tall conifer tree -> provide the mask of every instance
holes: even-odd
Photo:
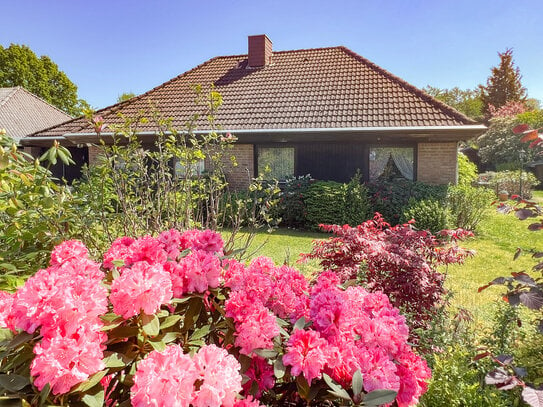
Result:
[[[508,49],[502,53],[498,53],[500,60],[500,65],[491,69],[491,75],[487,80],[486,86],[480,85],[481,97],[484,104],[484,109],[485,113],[489,113],[489,106],[492,105],[497,109],[511,101],[519,101],[524,102],[526,99],[526,90],[522,85],[521,80],[521,76],[519,68],[515,66],[513,59],[513,54],[512,49]]]

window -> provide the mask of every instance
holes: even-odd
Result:
[[[294,176],[294,163],[295,151],[294,147],[258,147],[257,152],[258,170],[258,174],[263,176],[266,179],[272,179],[283,180],[290,176]]]
[[[176,158],[174,161],[174,173],[176,178],[186,178],[187,170],[186,166],[181,163],[179,159]],[[202,175],[205,170],[205,165],[204,160],[200,160],[196,162],[189,165],[191,166],[190,174],[193,177]]]
[[[385,180],[389,181],[398,178],[404,178],[410,180],[414,180],[414,147],[371,147],[369,155],[369,177],[370,181]]]

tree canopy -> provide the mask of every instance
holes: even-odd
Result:
[[[483,110],[483,103],[481,99],[481,92],[477,89],[472,90],[470,89],[463,90],[458,87],[454,87],[450,89],[442,89],[428,85],[423,90],[435,98],[452,107],[474,120],[478,121],[482,120]]]
[[[77,98],[77,87],[57,65],[47,56],[38,56],[26,45],[11,44],[9,47],[5,48],[0,45],[0,87],[11,87],[20,86],[31,92],[53,105],[73,116],[80,115],[84,107],[89,105],[83,100]]]
[[[512,49],[508,49],[502,53],[498,53],[500,60],[499,66],[491,68],[491,75],[487,80],[486,86],[480,85],[481,96],[484,106],[484,112],[488,114],[490,105],[497,109],[509,102],[514,101],[524,102],[526,99],[526,89],[522,86],[521,79],[522,77],[519,68],[515,66],[513,59],[513,53]]]
[[[117,97],[117,103],[119,103],[130,99],[136,96],[135,93],[131,92],[124,92]]]

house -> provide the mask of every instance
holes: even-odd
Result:
[[[0,88],[0,128],[6,129],[7,134],[18,143],[23,137],[49,127],[57,125],[73,118],[64,112],[21,87],[14,87]]]
[[[390,164],[403,177],[435,184],[455,183],[457,176],[457,143],[478,136],[484,131],[484,127],[345,47],[336,47],[273,52],[270,38],[264,35],[248,37],[248,54],[216,57],[133,99],[108,107],[97,112],[109,124],[121,123],[120,113],[130,117],[155,105],[164,116],[172,118],[174,127],[182,129],[195,110],[193,85],[213,85],[223,98],[223,104],[214,117],[224,131],[234,134],[238,139],[233,149],[239,166],[230,169],[227,178],[233,188],[242,188],[267,167],[271,169],[269,175],[281,179],[287,176],[310,174],[316,179],[346,181],[360,168],[365,180],[377,179]],[[57,140],[66,145],[87,148],[89,163],[93,163],[100,149],[93,144],[99,141],[92,125],[84,118],[77,118],[35,133],[21,142],[26,146],[44,147]],[[151,123],[140,126],[139,134],[144,142],[152,143],[155,129]],[[196,123],[196,133],[210,132],[209,123],[203,118]],[[107,141],[113,134],[105,130],[100,137]]]

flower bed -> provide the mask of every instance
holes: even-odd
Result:
[[[336,274],[323,271],[313,283],[292,267],[274,265],[269,258],[256,258],[247,266],[224,256],[222,239],[216,232],[190,230],[183,233],[171,229],[156,237],[118,238],[106,253],[101,264],[90,259],[84,245],[77,241],[66,241],[54,249],[49,268],[37,272],[14,294],[0,293],[0,326],[11,330],[14,338],[1,344],[0,381],[4,395],[26,400],[29,404],[86,405],[227,406],[354,404],[379,405],[396,402],[398,406],[414,406],[425,389],[430,372],[424,360],[415,354],[407,343],[409,332],[404,318],[382,292],[370,293],[360,286],[342,287]]]

